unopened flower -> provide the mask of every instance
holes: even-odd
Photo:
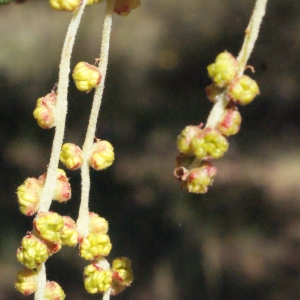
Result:
[[[102,76],[101,75],[99,69],[95,66],[92,65],[85,62],[79,62],[75,67],[72,74],[73,79],[78,90],[88,92],[97,86],[100,82]]]
[[[42,97],[37,100],[36,107],[33,113],[34,118],[36,119],[39,126],[44,129],[48,129],[54,127],[55,125],[56,102],[56,93],[52,92],[43,97]]]
[[[203,162],[202,166],[198,168],[197,168],[190,170],[190,172],[186,182],[184,182],[184,186],[188,189],[189,192],[194,193],[200,193],[202,194],[207,192],[208,188],[212,183],[217,171],[217,169],[209,162]]]
[[[114,160],[114,151],[113,147],[110,142],[103,140],[96,140],[98,141],[94,143],[92,147],[92,153],[89,159],[89,163],[91,167],[98,171],[101,170],[105,169],[110,166],[111,166]]]
[[[70,143],[66,143],[64,144],[63,144],[60,155],[60,161],[70,170],[75,170],[81,167],[81,166],[83,162],[82,151],[79,147],[74,144]]]
[[[235,102],[241,105],[246,105],[248,104],[260,93],[259,88],[255,80],[251,79],[250,77],[246,75],[242,75],[242,76],[235,79],[230,85],[228,93],[229,98]]]
[[[62,230],[64,226],[64,222],[62,217],[58,214],[54,212],[49,211],[47,212],[40,212],[36,217],[33,222],[34,227],[38,234],[46,241],[55,243],[60,241],[60,235]]]
[[[198,158],[211,157],[217,159],[223,156],[224,154],[228,149],[229,145],[227,139],[221,134],[219,130],[211,128],[206,128],[197,136],[194,137],[191,141],[191,146],[193,150],[194,155]]]
[[[89,215],[89,232],[92,233],[101,233],[106,234],[108,231],[108,223],[106,219],[101,217],[97,214],[93,212],[90,212]]]
[[[26,268],[31,269],[37,268],[40,264],[44,262],[48,259],[49,255],[47,247],[45,243],[36,237],[32,234],[27,234],[22,240],[21,246],[17,250],[17,260],[25,266]]]
[[[81,2],[81,0],[50,0],[50,5],[53,9],[58,10],[62,10],[73,11],[80,6]]]
[[[239,131],[242,119],[241,115],[235,106],[231,108],[227,108],[223,113],[217,127],[222,134],[226,136],[230,136],[235,134]]]
[[[140,0],[116,0],[114,6],[114,12],[121,16],[127,16],[131,11],[131,10],[136,8],[140,6]]]
[[[99,233],[90,233],[87,237],[83,238],[83,239],[80,244],[80,256],[87,260],[91,260],[102,256],[106,256],[109,254],[112,247],[109,236],[105,234]]]
[[[15,282],[15,286],[17,290],[23,294],[25,296],[31,295],[32,293],[36,292],[37,288],[37,273],[35,270],[27,269],[24,268],[17,273],[17,282]]]
[[[207,68],[209,76],[214,82],[215,83],[217,87],[221,88],[226,86],[229,85],[232,80],[237,76],[238,70],[238,64],[236,60],[233,55],[227,52],[221,52],[217,57],[214,63],[208,66]]]
[[[121,258],[114,259],[112,264],[113,276],[113,281],[118,284],[126,286],[128,286],[132,283],[133,279],[133,274],[131,266],[131,261],[129,258],[125,257],[119,257]]]
[[[17,188],[17,192],[18,200],[20,207],[20,211],[24,214],[28,216],[31,216],[37,212],[40,202],[40,195],[41,195],[44,183],[41,181],[35,178],[27,178],[24,183]]]
[[[66,296],[63,290],[59,284],[53,281],[47,281],[46,284],[45,292],[44,296],[46,300],[64,300]]]
[[[201,130],[200,126],[194,126],[190,125],[190,126],[185,127],[180,134],[177,139],[177,146],[180,153],[188,154],[192,155],[193,153],[193,149],[191,146],[191,140],[201,132]]]
[[[78,243],[78,233],[76,223],[73,219],[67,216],[63,216],[64,226],[61,232],[61,236],[60,237],[63,245],[67,245],[73,247]]]

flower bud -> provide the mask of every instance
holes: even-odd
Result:
[[[222,134],[226,136],[230,136],[235,134],[239,131],[242,119],[241,115],[235,106],[234,108],[227,108],[222,115],[217,127]]]
[[[36,213],[39,207],[40,201],[40,195],[41,195],[44,183],[39,180],[35,178],[27,178],[24,183],[17,188],[17,192],[18,200],[20,207],[20,211],[27,216],[31,216]]]
[[[205,90],[206,92],[207,97],[212,103],[216,103],[221,97],[222,93],[226,90],[223,88],[218,87],[215,83],[213,83],[208,86],[207,86]]]
[[[61,236],[60,237],[63,245],[67,245],[71,247],[75,247],[78,242],[78,234],[76,222],[71,218],[67,216],[63,216],[64,226],[61,232]]]
[[[131,266],[131,261],[129,258],[125,257],[121,257],[121,258],[114,259],[112,264],[113,276],[113,281],[118,284],[126,286],[128,286],[132,283],[133,279],[133,274]]]
[[[73,11],[81,5],[81,0],[50,0],[50,5],[53,9],[58,10],[62,10]]]
[[[60,161],[70,170],[75,170],[81,167],[81,166],[83,162],[82,151],[79,147],[74,144],[70,143],[65,143],[64,145],[63,143],[62,149],[60,155]]]
[[[217,159],[223,156],[224,154],[228,149],[229,145],[227,140],[217,129],[209,128],[205,128],[199,135],[195,137],[191,140],[191,147],[193,148],[194,154],[197,158],[211,157]]]
[[[24,268],[17,273],[17,281],[15,284],[15,288],[25,296],[31,295],[32,293],[36,292],[37,288],[37,272],[33,270]]]
[[[186,182],[185,183],[187,188],[189,192],[194,193],[200,193],[202,194],[207,192],[208,188],[212,183],[217,171],[217,169],[209,162],[204,162],[201,167],[190,170],[190,173]]]
[[[235,102],[241,105],[246,105],[248,104],[260,93],[259,88],[255,80],[251,79],[250,77],[246,75],[242,75],[241,77],[235,79],[230,85],[228,93],[229,98]]]
[[[196,136],[202,131],[200,127],[198,126],[193,126],[191,125],[184,128],[179,136],[178,135],[177,142],[177,146],[180,153],[189,154],[189,155],[193,155],[193,149],[191,146],[191,140]]]
[[[84,278],[85,276],[84,283],[85,289],[86,289],[88,293],[94,294],[104,292],[108,290],[111,286],[112,280],[112,271],[110,270],[104,270],[96,263],[87,266],[84,270]]]
[[[46,244],[32,234],[27,234],[22,240],[21,246],[17,250],[17,260],[25,266],[26,268],[31,269],[37,268],[39,265],[47,260],[49,256],[48,250]]]
[[[53,281],[48,281],[46,282],[45,295],[44,293],[45,300],[64,300],[66,296],[63,290],[59,284]]]
[[[140,0],[116,0],[114,6],[114,12],[121,16],[127,16],[131,11],[131,10],[136,8],[140,6]]]
[[[64,226],[64,222],[62,217],[58,214],[54,212],[49,211],[47,212],[40,212],[36,217],[33,222],[34,227],[37,232],[41,237],[44,240],[49,242],[56,243],[60,241],[60,235],[62,230]]]
[[[110,242],[109,236],[105,234],[99,233],[90,233],[87,237],[83,238],[83,239],[80,244],[80,256],[87,260],[91,260],[102,256],[107,256],[110,252],[112,245]]]
[[[92,153],[89,159],[89,163],[91,167],[98,171],[101,170],[105,169],[110,166],[111,166],[114,160],[114,151],[113,147],[110,142],[103,140],[96,140],[98,141],[94,143],[92,147]]]
[[[99,69],[95,66],[92,65],[85,62],[79,62],[75,67],[72,74],[73,79],[78,90],[83,91],[89,92],[99,84],[102,76],[101,75]]]
[[[52,92],[43,97],[42,97],[37,100],[36,107],[33,113],[34,118],[36,119],[39,126],[44,129],[48,129],[54,127],[55,125],[56,100],[56,93]]]
[[[106,234],[108,231],[108,223],[106,219],[101,217],[98,214],[91,212],[89,214],[89,232],[92,233],[101,233]]]
[[[236,60],[233,56],[233,55],[227,52],[221,52],[217,57],[215,61],[216,62],[212,64],[207,67],[208,73],[210,78],[213,80],[217,87],[221,88],[226,86],[229,85],[232,80],[237,76],[238,72],[238,64]]]

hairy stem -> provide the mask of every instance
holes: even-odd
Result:
[[[77,227],[79,235],[83,237],[88,235],[89,206],[90,177],[89,169],[89,165],[88,160],[91,153],[91,149],[94,141],[98,116],[102,100],[103,90],[104,92],[105,81],[107,69],[109,49],[111,28],[112,26],[112,16],[114,4],[114,0],[107,0],[106,12],[103,26],[102,37],[99,63],[98,67],[102,77],[99,86],[96,88],[93,101],[90,117],[85,140],[83,146],[83,152],[84,162],[81,168],[82,185],[81,198],[81,202],[79,210],[79,214],[77,222]]]

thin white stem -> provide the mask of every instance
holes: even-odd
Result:
[[[54,192],[56,183],[58,163],[59,163],[59,157],[64,136],[66,116],[67,112],[67,98],[69,81],[70,65],[70,61],[75,38],[87,1],[88,0],[83,0],[81,6],[74,12],[70,23],[68,29],[62,51],[59,69],[59,75],[57,89],[56,118],[56,128],[52,148],[50,160],[47,171],[47,175],[44,188],[41,197],[41,202],[39,212],[45,212],[49,210]],[[35,294],[34,300],[43,300],[46,286],[46,270],[45,265],[43,262],[37,269],[38,273],[37,278],[38,284],[38,288]]]
[[[251,54],[258,36],[261,23],[264,16],[266,8],[267,0],[257,0],[251,17],[249,23],[245,32],[245,36],[243,44],[240,52],[237,58],[239,65],[239,75],[242,75],[245,69],[246,64]],[[220,94],[210,113],[206,123],[206,127],[216,127],[220,120],[220,119],[226,108],[228,103],[228,97],[226,96],[226,92],[222,92],[224,93]]]
[[[112,16],[114,4],[114,0],[107,0],[106,12],[103,26],[100,57],[98,68],[102,77],[101,81],[95,91],[91,112],[88,126],[85,141],[83,147],[83,154],[84,162],[81,168],[82,185],[81,196],[81,201],[79,211],[79,215],[77,221],[77,229],[80,236],[84,237],[88,235],[89,206],[90,178],[90,173],[88,161],[91,151],[95,136],[97,122],[103,94],[107,69],[109,50],[111,28],[112,26]]]

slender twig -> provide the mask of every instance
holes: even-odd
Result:
[[[81,202],[79,210],[79,214],[77,222],[77,227],[79,235],[83,237],[87,236],[88,232],[89,206],[90,177],[88,160],[90,155],[95,135],[97,122],[103,94],[107,69],[109,49],[110,37],[111,30],[112,24],[112,17],[114,2],[114,0],[107,0],[106,12],[103,26],[102,37],[99,63],[98,67],[102,77],[101,81],[95,92],[88,126],[85,141],[83,147],[83,154],[84,160],[83,164],[81,168],[82,186],[81,195]]]

